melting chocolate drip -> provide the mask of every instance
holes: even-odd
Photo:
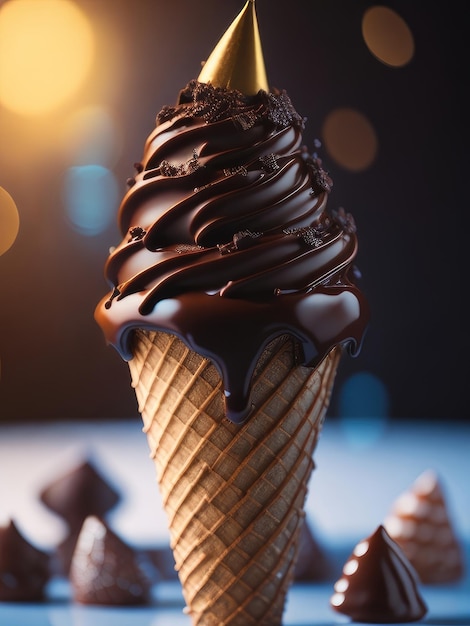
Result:
[[[354,220],[346,211],[327,212],[327,199],[333,183],[317,154],[309,155],[301,140],[305,121],[295,110],[287,94],[278,90],[247,96],[238,91],[192,81],[182,91],[175,107],[164,107],[157,116],[156,127],[149,136],[132,185],[121,202],[118,221],[124,239],[109,255],[104,272],[112,291],[98,306],[94,314],[109,343],[115,346],[125,360],[131,360],[134,330],[145,329],[175,334],[192,350],[212,360],[223,379],[227,418],[239,424],[250,416],[252,375],[263,349],[275,338],[288,332],[301,346],[302,364],[314,368],[334,346],[345,346],[353,356],[359,352],[369,319],[368,305],[356,282],[359,276],[353,267],[358,248]]]

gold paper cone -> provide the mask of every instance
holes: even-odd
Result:
[[[189,615],[194,626],[280,626],[289,588],[293,580],[301,530],[305,517],[304,506],[308,483],[314,464],[312,458],[329,401],[341,350],[335,347],[315,370],[296,365],[296,345],[288,335],[277,339],[263,353],[253,378],[252,400],[255,412],[242,426],[225,419],[222,380],[211,361],[192,351],[179,339],[169,334],[137,330],[133,347],[134,356],[129,365],[167,517],[175,561]]]
[[[242,10],[222,37],[205,63],[197,81],[204,83],[210,83],[215,87],[221,87],[240,91],[246,95],[254,95],[260,90],[269,91],[255,8],[255,0],[248,0]]]

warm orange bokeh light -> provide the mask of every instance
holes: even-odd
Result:
[[[0,256],[8,250],[13,244],[16,239],[19,229],[19,214],[15,203],[13,199],[7,191],[0,187]]]
[[[10,110],[23,115],[35,115],[50,112],[63,103],[79,88],[90,69],[94,50],[94,40],[91,26],[86,16],[71,0],[9,0],[0,9],[0,103]]]
[[[407,24],[396,12],[389,8],[384,6],[375,6],[368,9],[364,14],[362,24],[362,33],[366,44],[370,51],[378,60],[387,65],[394,67],[401,67],[407,64],[412,58],[414,54],[414,41],[413,36]]]
[[[348,170],[357,172],[367,169],[376,158],[378,146],[375,130],[365,116],[356,110],[349,108],[339,108],[332,111],[327,117],[323,126],[323,138],[326,149],[332,158],[340,165]]]

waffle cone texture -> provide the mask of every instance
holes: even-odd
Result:
[[[225,419],[222,380],[211,361],[192,351],[179,339],[170,334],[140,330],[135,333],[133,356],[129,363],[132,378],[167,517],[173,553],[188,613],[194,626],[281,626],[288,591],[293,579],[301,528],[305,517],[304,506],[309,478],[314,467],[313,454],[323,422],[341,353],[341,348],[334,348],[314,370],[296,364],[296,344],[288,335],[271,342],[261,357],[254,375],[251,400],[255,408],[250,418],[240,426]]]

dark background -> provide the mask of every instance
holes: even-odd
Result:
[[[324,165],[335,182],[329,206],[343,205],[357,219],[360,247],[357,263],[363,275],[362,286],[370,302],[372,317],[362,352],[357,359],[343,359],[329,416],[339,416],[339,392],[344,381],[354,373],[368,371],[383,383],[389,398],[389,417],[431,420],[467,419],[467,355],[469,344],[466,303],[468,287],[467,236],[468,192],[467,109],[464,97],[468,81],[468,22],[464,3],[385,2],[405,19],[413,34],[416,48],[413,60],[405,68],[388,68],[372,56],[361,38],[361,22],[364,11],[374,3],[343,0],[291,0],[284,2],[257,0],[257,12],[269,83],[287,90],[298,112],[308,118],[304,142],[311,147],[329,110],[346,105],[363,112],[375,129],[380,144],[377,159],[368,170],[354,174],[343,169],[322,150]],[[61,187],[64,165],[54,150],[55,128],[68,110],[64,106],[52,122],[24,120],[0,107],[0,183],[15,199],[21,215],[21,229],[15,245],[0,258],[0,421],[117,418],[138,415],[127,366],[107,345],[93,318],[94,307],[107,290],[102,269],[110,247],[120,239],[114,224],[99,236],[86,237],[73,231],[64,219]],[[144,140],[153,127],[155,115],[162,105],[174,103],[179,89],[199,74],[200,65],[243,5],[243,0],[137,0],[76,0],[102,34],[90,84],[81,92],[82,103],[97,102],[111,108],[122,130],[122,151],[112,168],[123,190],[133,163],[141,158]]]

